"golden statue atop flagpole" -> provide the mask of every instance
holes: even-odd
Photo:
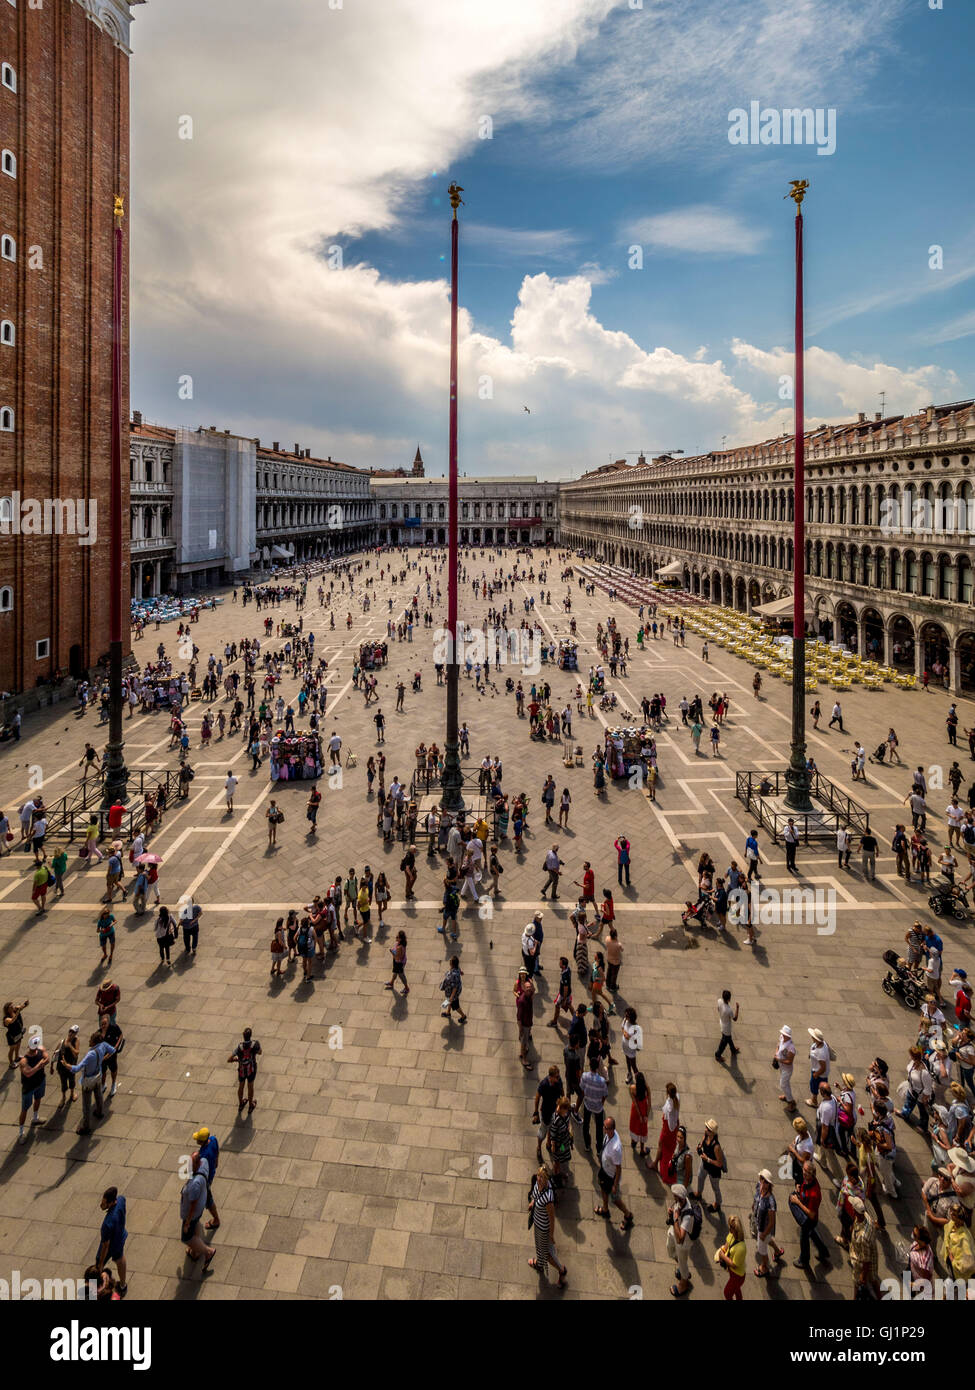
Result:
[[[124,215],[124,199],[119,195],[114,195],[114,215],[120,222]]]
[[[805,193],[809,186],[808,180],[792,180],[790,183],[790,192],[783,196],[786,198],[791,198],[796,202],[797,209],[801,208]]]

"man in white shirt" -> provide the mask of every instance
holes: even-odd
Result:
[[[341,761],[340,752],[342,745],[342,739],[334,729],[328,742],[328,746],[330,758],[330,763],[335,766],[339,766]]]
[[[817,1107],[817,1140],[823,1152],[823,1161],[825,1167],[826,1156],[829,1152],[838,1150],[840,1146],[837,1126],[838,1106],[828,1083],[822,1082],[819,1088],[819,1103]]]
[[[730,1048],[733,1057],[737,1056],[740,1050],[734,1044],[732,1034],[732,1025],[738,1018],[740,1005],[736,1004],[732,1008],[731,999],[731,992],[725,989],[717,1003],[717,1010],[720,1024],[721,1034],[718,1047],[714,1055],[716,1060],[720,1061],[725,1048]]]
[[[799,832],[792,817],[789,817],[783,835],[786,853],[786,869],[791,872],[796,872],[796,856],[799,839]]]
[[[852,842],[851,834],[846,828],[841,826],[836,832],[836,842],[839,868],[848,868]]]
[[[809,1054],[810,1070],[810,1096],[805,1103],[812,1108],[819,1104],[819,1083],[829,1080],[830,1058],[829,1048],[821,1031],[813,1028],[807,1030],[811,1039]]]
[[[548,876],[546,882],[543,886],[540,896],[544,899],[548,888],[551,888],[551,897],[553,901],[558,899],[557,889],[562,863],[558,854],[558,844],[553,844],[551,849],[545,856],[544,867]]]
[[[783,1025],[779,1033],[774,1059],[777,1063],[780,1090],[778,1099],[787,1102],[787,1112],[791,1114],[797,1110],[792,1091],[792,1078],[796,1050],[792,1038],[792,1031],[790,1025]]]
[[[232,813],[234,809],[233,801],[236,788],[239,780],[229,769],[225,784],[226,802],[228,811]]]
[[[600,1156],[599,1183],[602,1194],[602,1204],[594,1209],[595,1214],[608,1217],[610,1202],[623,1213],[623,1220],[618,1228],[622,1234],[633,1226],[633,1216],[623,1200],[620,1189],[620,1185],[623,1156],[622,1144],[617,1132],[614,1118],[608,1115],[604,1122],[604,1140]]]
[[[948,845],[956,844],[960,847],[961,830],[965,820],[965,811],[960,805],[956,795],[951,801],[945,812],[948,824]]]
[[[690,1287],[689,1261],[694,1221],[694,1215],[685,1185],[677,1183],[671,1189],[674,1200],[669,1213],[671,1219],[667,1231],[666,1248],[668,1256],[676,1262],[679,1281],[672,1287],[672,1293],[679,1295],[687,1292]]]

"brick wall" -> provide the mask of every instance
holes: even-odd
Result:
[[[0,403],[15,409],[15,432],[0,432],[0,497],[80,499],[97,505],[97,542],[83,547],[75,535],[0,536],[0,585],[13,587],[13,611],[0,614],[0,690],[22,691],[59,669],[92,667],[109,648],[111,333],[114,193],[128,193],[128,57],[74,0],[47,0],[39,10],[4,2],[0,6],[0,62],[10,62],[17,72],[17,93],[0,86],[0,146],[16,154],[17,179],[0,173],[0,233],[16,237],[17,263],[0,260],[0,317],[14,320],[17,345],[0,347]],[[126,254],[123,285],[122,422],[128,421],[128,279]],[[127,446],[123,452],[123,522],[129,517]],[[50,658],[36,660],[36,641],[50,637]],[[129,573],[128,525],[123,523],[124,545],[122,577]],[[128,652],[128,623],[122,635]]]

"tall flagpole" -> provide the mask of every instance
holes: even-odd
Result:
[[[462,188],[453,183],[447,188],[452,210],[451,235],[450,387],[448,441],[449,480],[448,561],[448,621],[449,641],[446,671],[446,727],[441,804],[444,810],[456,812],[464,809],[462,773],[459,754],[458,559],[458,534],[459,518],[458,495],[458,354],[457,343],[458,321],[458,260],[459,226],[457,214]]]
[[[794,457],[794,517],[793,562],[794,596],[792,661],[793,688],[791,754],[789,767],[785,774],[786,784],[785,804],[791,810],[805,813],[814,809],[810,794],[810,775],[807,768],[805,726],[805,597],[804,593],[805,545],[804,434],[804,403],[803,258],[803,220],[801,208],[808,181],[793,179],[789,195],[796,203],[795,237]]]
[[[124,205],[121,196],[115,196],[114,258],[112,324],[112,375],[110,477],[110,554],[109,577],[110,623],[109,710],[109,736],[104,765],[103,804],[109,807],[116,799],[124,803],[127,790],[128,771],[124,764],[122,722],[122,608],[123,556],[122,533],[122,416],[121,408],[122,372],[123,221]]]

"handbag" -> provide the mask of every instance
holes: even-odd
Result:
[[[779,1070],[780,1065],[777,1058],[773,1058],[771,1062],[771,1066],[773,1070]]]

